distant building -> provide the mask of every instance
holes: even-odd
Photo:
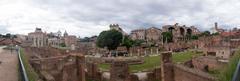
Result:
[[[74,47],[72,46],[77,44],[77,40],[78,40],[76,36],[72,35],[67,35],[69,34],[65,31],[63,39],[66,46],[69,47]]]
[[[211,30],[213,31],[210,33],[221,33],[225,31],[225,30],[218,27],[218,23],[216,22],[215,21],[214,26]]]
[[[27,40],[31,42],[31,46],[36,47],[40,47],[47,46],[47,34],[41,31],[43,30],[41,28],[37,28],[36,27],[35,32],[28,33],[28,37]]]
[[[146,40],[150,42],[156,42],[161,41],[162,34],[161,36],[162,30],[161,29],[154,27],[150,27],[152,28],[148,28],[146,31]]]
[[[117,24],[110,24],[109,26],[111,31],[113,29],[118,31],[122,33],[122,35],[127,35],[127,33],[126,32],[121,29],[123,28],[119,28],[121,27]]]
[[[205,41],[205,45],[203,49],[205,53],[206,54],[211,56],[215,56],[219,58],[225,59],[229,59],[234,53],[240,45],[240,40],[239,38],[237,39],[230,38],[226,37],[219,35],[221,36],[216,36],[211,38],[213,39]]]
[[[21,42],[22,42],[26,41],[27,37],[27,35],[25,35],[17,34],[15,40]]]
[[[185,25],[181,26],[177,23],[173,25],[164,25],[162,28],[162,32],[171,32],[173,35],[173,41],[175,42],[183,40],[187,40],[187,36],[190,36],[200,34],[200,32],[197,28],[193,26],[187,27]]]
[[[130,37],[134,40],[145,40],[146,38],[146,30],[144,29],[139,29],[131,31]]]
[[[131,31],[130,37],[134,40],[143,40],[149,42],[155,42],[156,43],[162,41],[161,39],[162,37],[161,32],[162,34],[162,30],[158,28],[154,27],[150,27],[152,28],[144,29],[138,29]]]

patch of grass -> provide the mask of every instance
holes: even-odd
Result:
[[[110,68],[110,64],[104,63],[100,64],[99,63],[100,70],[103,71],[108,71]]]
[[[155,67],[159,66],[160,64],[160,56],[153,56],[151,57],[145,57],[144,59],[144,63],[142,64],[134,65],[130,65],[130,71],[134,72],[146,70],[153,69]]]
[[[202,54],[197,54],[197,53],[190,51],[185,52],[173,53],[173,57],[172,58],[174,63],[181,63],[185,62],[189,60],[193,57],[199,56]]]
[[[38,75],[31,66],[29,62],[27,57],[25,55],[23,49],[20,50],[20,55],[21,57],[26,71],[29,81],[37,81],[38,79]]]
[[[143,71],[148,70],[154,69],[155,67],[159,67],[161,62],[161,60],[160,56],[148,56],[150,57],[146,57],[144,58],[144,62],[143,64],[133,65],[128,66],[130,67],[130,71],[133,72]],[[189,60],[194,56],[198,56],[202,54],[197,54],[193,52],[188,51],[186,52],[174,53],[172,58],[174,63],[181,63],[185,62]],[[103,63],[105,64],[100,64],[99,66],[102,71],[106,71],[110,69],[110,64],[107,64]]]
[[[219,75],[217,76],[219,80],[220,81],[231,81],[235,71],[240,58],[240,50],[238,50],[230,60],[228,64],[228,65],[225,66],[223,70],[221,70]]]

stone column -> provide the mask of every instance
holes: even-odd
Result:
[[[161,54],[161,74],[162,80],[160,81],[174,81],[174,73],[172,61],[172,53],[170,52],[165,52]]]
[[[138,53],[138,56],[140,56],[140,49],[137,49]]]
[[[130,55],[128,56],[133,56],[132,51],[130,51]]]
[[[127,80],[129,77],[129,72],[128,63],[125,61],[121,59],[117,59],[113,61],[111,65],[110,74],[110,81],[127,81]]]
[[[151,50],[151,54],[153,54],[153,51],[151,47],[150,52]]]
[[[145,56],[147,56],[147,53],[145,48],[144,51]]]

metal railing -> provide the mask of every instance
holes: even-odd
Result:
[[[19,65],[20,75],[21,81],[29,81],[28,78],[25,67],[24,66],[23,62],[21,57],[20,48],[16,48],[18,49],[16,50],[18,54],[19,61]]]
[[[233,76],[232,81],[240,81],[240,59],[238,63],[238,64]]]

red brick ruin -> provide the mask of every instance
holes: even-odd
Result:
[[[30,58],[30,63],[39,75],[41,77],[38,77],[44,81],[86,81],[86,79],[90,79],[96,81],[142,81],[139,76],[129,71],[129,67],[128,62],[123,59],[116,59],[112,61],[111,66],[110,73],[109,71],[110,76],[109,78],[103,77],[104,72],[100,71],[98,67],[98,63],[87,61],[86,61],[84,56],[82,54],[72,53],[71,52],[66,54],[66,52],[59,51],[55,49],[35,48],[25,48],[25,51],[29,53],[28,55]],[[164,52],[162,53],[161,54],[161,66],[160,68],[156,68],[153,70],[146,73],[146,79],[143,80],[146,81],[159,81],[157,80],[166,81],[216,81],[215,78],[211,77],[211,76],[200,69],[203,65],[202,66],[198,66],[194,65],[194,64],[201,63],[196,59],[195,61],[193,58],[192,62],[194,66],[194,68],[192,68],[179,64],[174,64],[172,60],[172,52]],[[211,66],[215,67],[217,66],[209,64],[209,68]]]
[[[32,66],[39,75],[39,78],[43,80],[44,81],[85,81],[85,58],[82,54],[72,53],[66,54],[66,52],[62,52],[59,50],[51,48],[25,48],[25,52],[27,52],[28,57],[30,57],[29,61]]]
[[[161,64],[161,73],[162,75],[161,74],[162,81],[174,81],[174,73],[172,60],[171,56],[172,58],[172,53],[170,52],[165,52],[161,54],[161,61],[162,59]]]
[[[170,52],[163,52],[161,58],[162,56],[162,63],[161,67],[162,75],[161,73],[162,77],[161,76],[162,80],[163,81],[216,81],[214,77],[212,77],[208,74],[202,71],[195,69],[190,68],[179,64],[173,64],[172,61],[172,53]]]
[[[110,76],[110,81],[129,81],[127,80],[129,76],[129,72],[128,63],[126,61],[118,59],[116,59],[116,61],[115,59],[111,65]]]

